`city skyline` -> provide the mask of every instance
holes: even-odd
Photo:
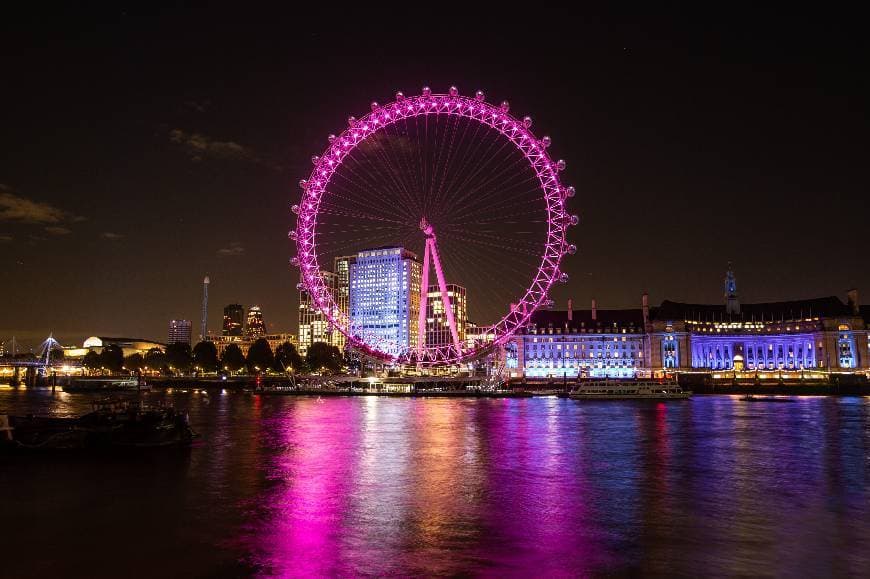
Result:
[[[167,19],[147,10],[116,9],[47,20],[39,33],[27,16],[5,37],[23,57],[9,66],[10,85],[29,86],[34,99],[19,99],[12,90],[2,109],[10,147],[0,166],[0,266],[18,282],[4,287],[4,303],[13,303],[0,324],[0,336],[36,345],[52,330],[63,342],[78,342],[89,335],[130,335],[161,340],[170,317],[199,320],[203,275],[210,274],[209,331],[217,330],[222,307],[236,300],[258,304],[267,312],[270,331],[295,331],[298,272],[286,266],[294,251],[283,235],[293,222],[287,208],[300,196],[294,184],[310,170],[309,156],[324,147],[328,133],[339,131],[348,113],[365,113],[371,100],[387,101],[397,89],[414,93],[427,84],[442,92],[455,83],[468,95],[478,88],[534,116],[569,163],[564,178],[579,191],[572,204],[582,221],[571,237],[580,252],[565,262],[572,281],[554,290],[555,303],[599,301],[602,308],[632,307],[638,290],[649,290],[652,301],[718,302],[723,265],[732,260],[742,281],[744,303],[808,298],[854,287],[870,292],[870,273],[860,266],[866,183],[861,169],[866,150],[865,81],[849,34],[796,48],[783,28],[751,28],[740,42],[726,37],[724,23],[695,31],[678,23],[643,19],[614,28],[595,22],[549,35],[546,63],[517,46],[504,46],[496,33],[470,29],[459,36],[474,41],[480,52],[470,57],[461,46],[418,46],[412,56],[390,49],[413,35],[398,28],[386,36],[351,34],[336,45],[332,34],[315,30],[294,38],[252,27],[259,42],[211,53],[218,38],[194,25],[202,15],[179,7]],[[352,46],[381,55],[351,72],[341,65]],[[831,217],[809,238],[807,214]],[[236,28],[228,15],[212,15],[217,30]],[[42,283],[46,253],[53,256],[52,284]],[[263,206],[255,220],[238,220],[255,200]],[[539,70],[535,84],[505,72]],[[267,64],[254,58],[263,47],[278,56]],[[249,79],[244,89],[222,81],[230,76]],[[138,63],[135,67],[116,67],[117,57]],[[750,67],[745,62],[748,48],[758,55]],[[62,300],[49,292],[64,288]],[[814,29],[809,21],[794,30]],[[446,30],[433,24],[434,36]]]

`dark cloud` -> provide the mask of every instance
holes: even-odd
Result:
[[[244,254],[245,250],[241,243],[237,242],[231,242],[228,246],[217,250],[217,255],[220,257],[227,257],[240,256]]]
[[[62,226],[48,226],[44,228],[44,232],[57,236],[67,235],[72,232],[69,228]]]
[[[16,222],[30,224],[60,224],[66,222],[81,221],[83,218],[71,214],[66,211],[47,203],[36,201],[20,196],[7,186],[0,184],[0,222]]]
[[[173,129],[168,132],[170,141],[182,147],[192,160],[201,161],[208,158],[222,160],[229,160],[258,162],[258,159],[252,150],[232,141],[221,141],[212,139],[200,133],[192,132],[186,132],[180,129]]]
[[[207,112],[211,104],[209,99],[197,101],[198,100],[189,100],[184,102],[184,105],[188,108],[194,111],[201,113]]]

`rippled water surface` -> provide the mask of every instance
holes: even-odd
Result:
[[[796,398],[790,403],[748,403],[728,396],[696,396],[692,401],[583,403],[553,398],[501,400],[284,397],[178,392],[149,394],[190,410],[192,426],[203,436],[191,450],[149,452],[117,457],[0,457],[0,573],[4,576],[183,576],[187,577],[417,575],[735,575],[868,576],[870,567],[870,398]],[[89,409],[89,396],[0,388],[0,413],[79,413]]]

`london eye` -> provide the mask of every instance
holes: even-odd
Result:
[[[548,305],[552,285],[569,279],[561,268],[563,257],[576,251],[566,233],[579,219],[566,210],[566,201],[575,195],[574,187],[562,186],[559,176],[566,163],[549,156],[550,138],[533,134],[531,117],[513,117],[508,103],[488,104],[482,91],[468,98],[452,86],[446,94],[436,94],[426,87],[417,97],[398,93],[390,104],[371,103],[370,111],[360,118],[348,117],[347,126],[339,135],[330,135],[325,151],[312,158],[313,168],[308,178],[300,182],[303,197],[293,208],[297,227],[288,234],[295,241],[297,254],[290,262],[300,270],[300,289],[308,292],[312,303],[334,329],[345,335],[349,346],[384,361],[429,366],[454,364],[472,360],[509,341],[536,309]],[[375,323],[365,315],[371,301],[365,302],[364,261],[377,259],[383,269],[385,263],[414,263],[407,277],[400,271],[393,286],[376,288],[384,297],[405,296],[405,306],[388,310],[387,319]],[[338,297],[331,270],[336,260],[349,255],[361,256],[353,265],[361,279],[350,281],[350,303]],[[403,340],[384,334],[383,325],[405,324],[407,331]],[[395,254],[397,262],[383,261]]]

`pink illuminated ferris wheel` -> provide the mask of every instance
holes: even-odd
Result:
[[[296,241],[297,255],[291,262],[300,269],[300,284],[332,329],[342,333],[351,347],[384,360],[426,366],[450,364],[471,360],[508,341],[536,309],[548,303],[552,284],[568,281],[560,266],[564,254],[577,251],[567,240],[565,231],[579,220],[565,210],[566,199],[574,196],[574,187],[563,187],[558,178],[565,161],[553,161],[548,154],[549,137],[537,138],[530,130],[532,119],[512,117],[507,101],[497,106],[487,103],[482,92],[466,98],[453,86],[447,94],[434,94],[427,88],[413,98],[397,92],[395,101],[384,105],[372,103],[370,112],[359,119],[350,116],[347,128],[338,136],[330,135],[327,150],[312,159],[314,167],[308,179],[300,182],[304,195],[293,211],[298,214],[296,229],[289,234]],[[342,259],[346,265],[344,281],[333,272]]]

